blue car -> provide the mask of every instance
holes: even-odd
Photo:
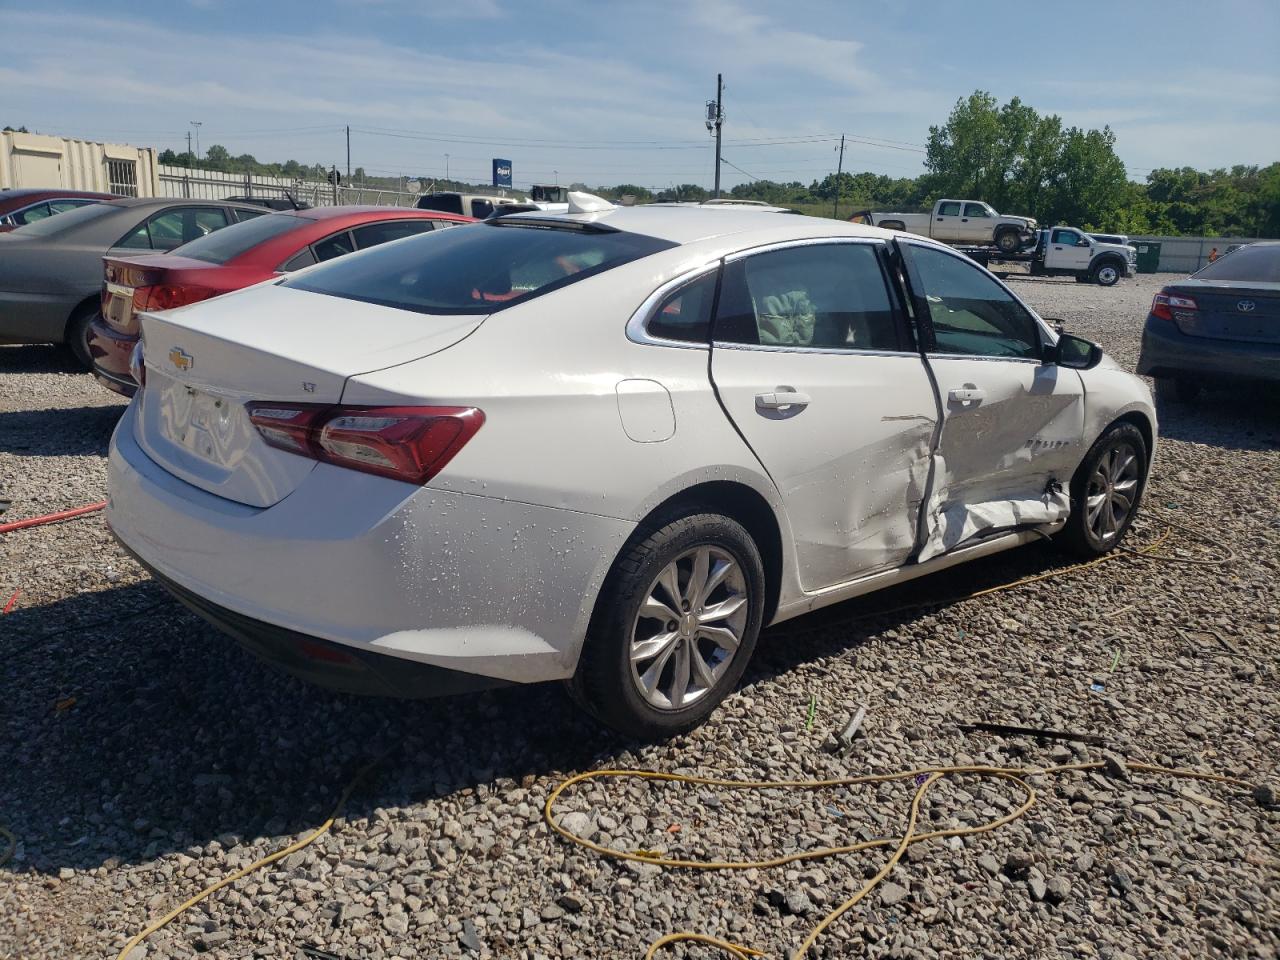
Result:
[[[1157,398],[1190,403],[1206,385],[1247,382],[1280,382],[1280,241],[1249,243],[1230,252],[1186,279],[1164,287],[1154,298],[1144,329],[1137,373],[1155,377]]]

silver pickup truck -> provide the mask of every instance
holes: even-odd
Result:
[[[867,211],[854,214],[850,219],[889,229],[894,229],[929,237],[949,244],[995,245],[1002,253],[1013,253],[1035,239],[1038,225],[1034,218],[1002,215],[983,201],[940,199],[930,213],[886,213]]]

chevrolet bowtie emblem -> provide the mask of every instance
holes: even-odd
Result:
[[[169,352],[168,357],[172,364],[180,370],[185,371],[190,370],[194,364],[194,358],[178,347],[174,347]]]

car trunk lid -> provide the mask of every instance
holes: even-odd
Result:
[[[1180,296],[1188,297],[1195,301],[1197,310],[1173,309],[1174,321],[1182,332],[1189,336],[1244,342],[1280,343],[1280,284],[1242,281],[1226,281],[1202,282],[1190,281],[1171,286],[1170,290]]]
[[[315,461],[268,445],[250,421],[245,404],[256,401],[338,404],[348,377],[428,356],[463,339],[484,320],[484,315],[429,316],[271,285],[262,285],[202,304],[157,314],[140,314],[146,357],[146,384],[139,394],[135,437],[150,457],[173,474],[210,493],[257,507],[269,507],[293,491],[315,467]]]

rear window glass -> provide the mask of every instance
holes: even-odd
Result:
[[[511,221],[497,220],[418,236],[349,256],[287,281],[283,285],[314,292],[425,313],[484,315],[675,245],[668,241],[629,232],[598,232],[515,224]]]
[[[438,194],[421,197],[417,203],[417,208],[456,214],[460,215],[464,214],[461,197],[456,194]]]
[[[48,236],[67,231],[119,211],[119,207],[106,203],[96,203],[53,217],[49,217],[20,227],[13,232],[31,236]]]
[[[285,214],[268,214],[237,223],[211,233],[176,248],[173,252],[178,255],[215,264],[223,264],[268,240],[312,222]]]
[[[1272,282],[1280,282],[1280,244],[1272,245],[1252,244],[1239,248],[1211,263],[1192,276],[1197,280]]]

